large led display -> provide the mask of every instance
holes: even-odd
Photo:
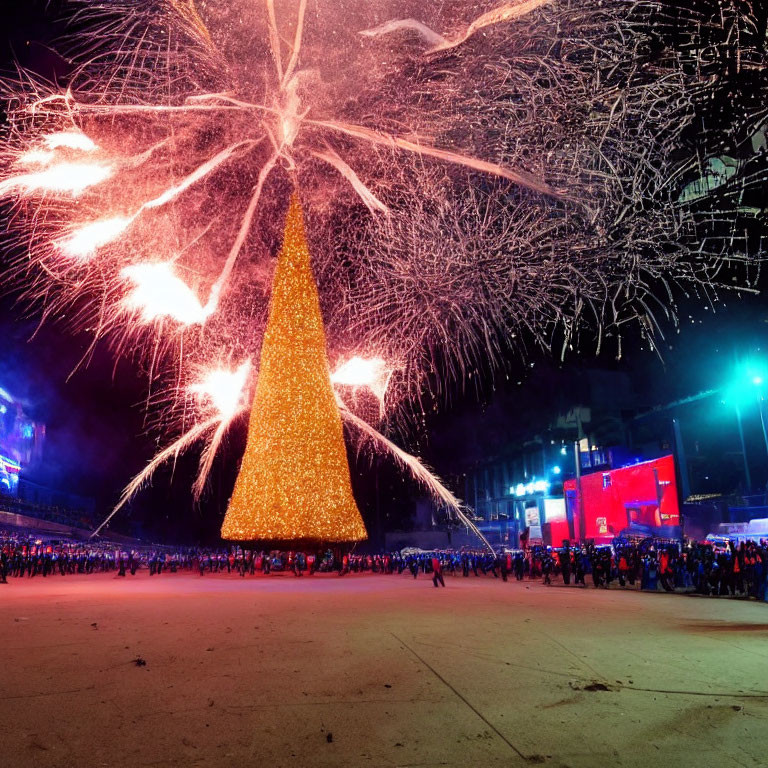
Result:
[[[576,479],[565,480],[564,491],[569,517],[573,520],[572,533],[569,524],[560,523],[552,536],[554,542],[562,532],[562,538],[609,540],[619,535],[634,534],[659,535],[680,525],[678,496],[673,455],[663,457],[622,468],[582,475],[579,490]]]

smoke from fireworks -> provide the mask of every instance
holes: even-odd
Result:
[[[196,492],[201,492],[218,446],[232,419],[242,412],[253,373],[250,364],[211,370],[210,360],[258,360],[273,262],[289,191],[295,184],[303,198],[338,390],[350,409],[361,386],[375,393],[382,417],[449,377],[463,382],[476,368],[493,369],[520,339],[548,345],[557,334],[567,349],[584,323],[615,336],[629,319],[654,328],[652,284],[664,279],[708,285],[720,265],[718,253],[688,252],[682,237],[693,229],[691,214],[677,201],[684,174],[675,150],[691,115],[686,76],[672,53],[651,52],[645,29],[658,10],[654,2],[538,0],[419,3],[408,0],[105,0],[99,3],[71,0],[72,34],[64,44],[76,66],[63,90],[26,74],[7,86],[10,129],[2,153],[0,195],[11,202],[13,233],[27,248],[16,274],[47,313],[65,311],[120,350],[144,349],[153,362],[152,378],[166,377],[171,405],[165,414],[182,433],[128,488],[121,504],[165,461],[200,437],[206,440]]]

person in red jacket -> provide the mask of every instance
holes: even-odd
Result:
[[[621,551],[618,564],[618,578],[620,586],[623,588],[625,587],[627,578],[630,568],[629,560],[626,551]]]
[[[670,557],[668,551],[662,550],[659,554],[659,580],[663,588],[667,592],[672,592],[673,588],[670,582],[672,571],[670,564]]]
[[[433,572],[433,583],[435,588],[439,587],[438,586],[438,581],[443,588],[445,585],[442,570],[442,564],[437,556],[433,556],[431,559],[432,568]]]

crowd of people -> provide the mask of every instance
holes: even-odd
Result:
[[[610,546],[565,547],[555,550],[550,548],[534,550],[523,565],[523,570],[547,583],[558,577],[567,585],[571,583],[587,586],[587,578],[595,588],[608,588],[614,581],[621,588],[636,588],[649,591],[689,591],[704,595],[750,597],[768,602],[768,541],[723,542],[718,545],[710,542],[690,542],[683,546],[676,542],[655,542],[651,540],[631,542],[618,539]]]
[[[8,578],[61,576],[113,572],[115,577],[135,576],[140,569],[152,576],[185,571],[203,575],[221,573],[249,576],[289,573],[299,577],[317,573],[402,575],[431,578],[435,587],[445,586],[444,574],[466,578],[490,577],[507,581],[540,580],[545,584],[559,583],[608,589],[613,583],[624,589],[687,591],[704,595],[749,597],[768,602],[768,541],[710,543],[659,541],[630,542],[618,539],[611,545],[564,546],[560,548],[535,546],[522,550],[506,550],[501,552],[444,550],[429,552],[411,549],[373,554],[345,553],[328,549],[313,552],[291,551],[260,551],[234,546],[224,549],[149,547],[127,549],[115,543],[86,541],[44,541],[33,536],[0,532],[0,583],[7,583]]]

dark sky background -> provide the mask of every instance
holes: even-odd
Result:
[[[486,383],[482,392],[452,393],[450,401],[428,416],[425,430],[411,435],[409,448],[428,459],[440,473],[451,473],[493,447],[493,435],[504,434],[506,441],[525,436],[552,415],[552,404],[584,367],[599,366],[628,372],[637,390],[639,404],[653,405],[723,385],[739,356],[768,351],[768,307],[761,296],[728,292],[715,305],[717,312],[697,298],[688,298],[678,291],[679,329],[668,323],[656,354],[636,334],[625,337],[623,359],[616,360],[615,347],[608,343],[599,359],[594,356],[591,340],[585,337],[581,352],[562,363],[552,355],[533,353],[525,360],[510,357],[508,369]],[[106,514],[122,487],[156,451],[157,443],[144,429],[142,404],[147,381],[126,361],[117,362],[105,347],[97,347],[88,365],[69,377],[90,344],[90,338],[54,324],[40,326],[7,288],[0,300],[0,335],[4,348],[0,361],[0,384],[29,403],[30,413],[48,426],[45,460],[33,478],[46,484],[97,498],[99,514]],[[212,491],[199,507],[192,504],[188,488],[196,459],[194,452],[175,467],[158,472],[152,489],[144,492],[123,517],[145,524],[146,533],[173,541],[215,538],[244,444],[244,424],[232,434],[212,476]],[[67,65],[46,45],[59,31],[53,22],[56,4],[26,0],[7,0],[0,15],[0,65],[6,70],[15,60],[52,78],[66,76]],[[418,493],[388,461],[377,461],[382,515],[388,524],[395,526]],[[376,503],[375,476],[368,459],[351,456],[356,494],[368,522],[374,520]],[[727,111],[734,105],[724,100],[719,109]],[[765,288],[764,276],[755,285]]]

